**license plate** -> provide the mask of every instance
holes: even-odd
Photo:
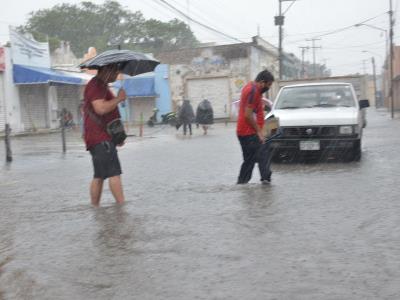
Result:
[[[315,151],[320,150],[320,141],[318,140],[315,140],[311,141],[300,141],[300,142],[299,146],[300,150],[309,151]]]

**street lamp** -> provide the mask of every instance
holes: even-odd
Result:
[[[354,26],[357,27],[365,26],[373,29],[378,30],[385,33],[385,50],[387,56],[388,50],[388,35],[387,30],[380,27],[379,27],[372,25],[364,23],[359,23],[354,25]]]
[[[370,54],[379,56],[382,60],[383,58],[384,57],[380,54],[379,53],[368,50],[363,50],[360,52],[365,53],[370,53]]]
[[[390,48],[389,45],[388,30],[372,25],[364,23],[361,23],[354,25],[355,27],[366,26],[373,29],[381,31],[385,33],[385,43],[386,41],[385,52],[386,58],[389,57],[389,63],[388,61],[389,71],[389,81],[390,85],[389,90],[389,97],[391,105],[391,117],[394,118],[394,108],[393,85],[393,26],[394,22],[393,19],[392,0],[389,0],[389,4],[390,8],[389,11],[390,33]]]

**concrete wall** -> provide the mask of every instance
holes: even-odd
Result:
[[[6,105],[4,91],[4,73],[2,72],[0,72],[0,132],[1,132],[5,131],[6,117]]]
[[[23,131],[23,127],[21,123],[20,105],[19,96],[19,92],[18,88],[14,85],[13,80],[12,60],[11,55],[11,49],[8,47],[4,47],[5,51],[5,61],[6,69],[3,75],[3,86],[0,87],[0,89],[3,89],[4,93],[3,93],[6,105],[6,120],[10,125],[13,133]]]
[[[397,79],[393,81],[393,87],[394,105],[394,110],[399,111],[400,109],[400,79]],[[386,103],[386,107],[389,109],[391,109],[391,105],[390,101],[387,101]]]
[[[394,46],[393,69],[393,88],[394,106],[395,110],[400,110],[400,81],[399,83],[400,77],[400,46]],[[383,69],[383,78],[382,87],[384,98],[384,106],[391,110],[390,89],[390,77],[389,66],[385,66],[387,67]],[[388,57],[386,61],[389,61]]]

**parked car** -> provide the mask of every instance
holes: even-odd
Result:
[[[334,153],[343,157],[347,160],[359,160],[361,156],[361,151],[363,127],[366,123],[364,109],[369,107],[369,100],[357,100],[353,86],[348,83],[307,83],[282,87],[278,94],[271,111],[266,117],[266,119],[272,115],[279,118],[279,127],[281,135],[271,143],[275,159],[281,159],[299,154],[317,154]]]

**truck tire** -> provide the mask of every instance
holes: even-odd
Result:
[[[361,159],[362,154],[361,147],[361,140],[357,140],[354,145],[353,148],[349,152],[346,160],[349,161],[360,161]]]

